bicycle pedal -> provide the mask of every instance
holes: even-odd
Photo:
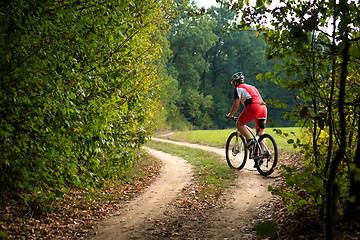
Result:
[[[249,139],[251,140],[248,140],[245,147],[249,149],[253,146],[255,145],[255,140],[253,139]]]

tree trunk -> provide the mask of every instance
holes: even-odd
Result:
[[[217,72],[217,64],[218,58],[220,51],[220,44],[221,38],[218,39],[220,40],[216,42],[214,55],[212,61],[212,72],[211,81],[212,87],[214,87],[216,86]]]
[[[355,197],[355,201],[354,202],[350,200],[347,205],[345,212],[345,215],[346,219],[351,220],[360,220],[360,181],[356,181],[355,179],[356,175],[355,171],[351,171],[349,196],[350,198]],[[360,120],[360,116],[358,116],[358,124],[357,143],[357,147],[354,159],[355,168],[360,169]]]
[[[330,240],[334,239],[335,234],[336,212],[336,202],[337,198],[336,183],[336,175],[339,165],[343,159],[345,154],[346,146],[346,122],[344,110],[345,91],[348,72],[347,71],[349,56],[349,44],[347,24],[345,23],[343,31],[343,37],[344,47],[342,50],[342,54],[341,73],[339,94],[338,107],[340,122],[340,144],[339,149],[330,166],[330,170],[327,188],[326,189],[327,203],[326,210],[326,239]],[[346,5],[347,4],[345,0],[339,1],[342,6],[341,11],[345,13],[347,8]]]
[[[328,185],[327,177],[333,151],[333,106],[334,92],[336,80],[336,67],[337,69],[336,60],[337,59],[336,52],[336,21],[337,17],[336,10],[336,4],[334,4],[333,28],[332,39],[332,47],[331,51],[333,55],[332,56],[332,70],[331,79],[332,77],[331,85],[331,89],[330,96],[328,104],[328,111],[329,133],[329,141],[326,161],[324,169],[323,178],[323,184],[326,189],[327,183]],[[321,206],[320,213],[320,219],[323,220],[325,212],[325,206],[323,201]],[[325,196],[323,196],[323,199],[325,199]]]

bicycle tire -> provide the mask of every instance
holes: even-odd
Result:
[[[277,164],[278,158],[278,150],[276,142],[274,138],[269,134],[264,134],[258,139],[258,143],[256,143],[254,151],[255,161],[255,166],[257,170],[261,175],[266,176],[270,175],[275,169]],[[266,146],[269,151],[268,153],[267,149],[264,153],[264,150],[260,149],[260,144],[264,142]]]
[[[246,147],[245,148],[246,142],[246,141],[244,137],[236,132],[233,132],[227,139],[225,151],[226,151],[226,159],[229,166],[231,168],[235,169],[240,170],[245,166],[247,158],[248,153]],[[236,138],[238,134],[239,138]]]

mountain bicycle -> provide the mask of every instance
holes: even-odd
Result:
[[[244,136],[238,131],[231,133],[227,140],[226,145],[226,158],[227,162],[230,167],[235,169],[240,170],[244,167],[248,158],[253,159],[255,164],[254,166],[261,175],[266,176],[270,175],[274,170],[277,164],[278,156],[278,150],[277,145],[275,139],[271,135],[266,133],[259,137],[257,132],[256,134],[249,126],[245,125],[247,129],[253,137],[254,140],[254,144],[247,148],[246,145],[246,140]],[[234,117],[230,119],[237,121],[239,117]]]

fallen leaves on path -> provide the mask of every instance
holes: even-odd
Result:
[[[4,203],[0,206],[0,230],[7,234],[8,239],[84,239],[97,223],[106,216],[112,215],[123,207],[124,202],[133,198],[140,193],[150,184],[154,181],[160,170],[161,165],[157,160],[151,159],[143,160],[132,167],[134,176],[125,178],[129,180],[120,181],[116,184],[109,185],[98,191],[74,189],[63,195],[63,198],[54,203],[46,203],[55,211],[48,213],[41,211],[40,206],[36,208],[32,206],[25,206],[21,200]],[[0,240],[4,237],[0,235]]]

